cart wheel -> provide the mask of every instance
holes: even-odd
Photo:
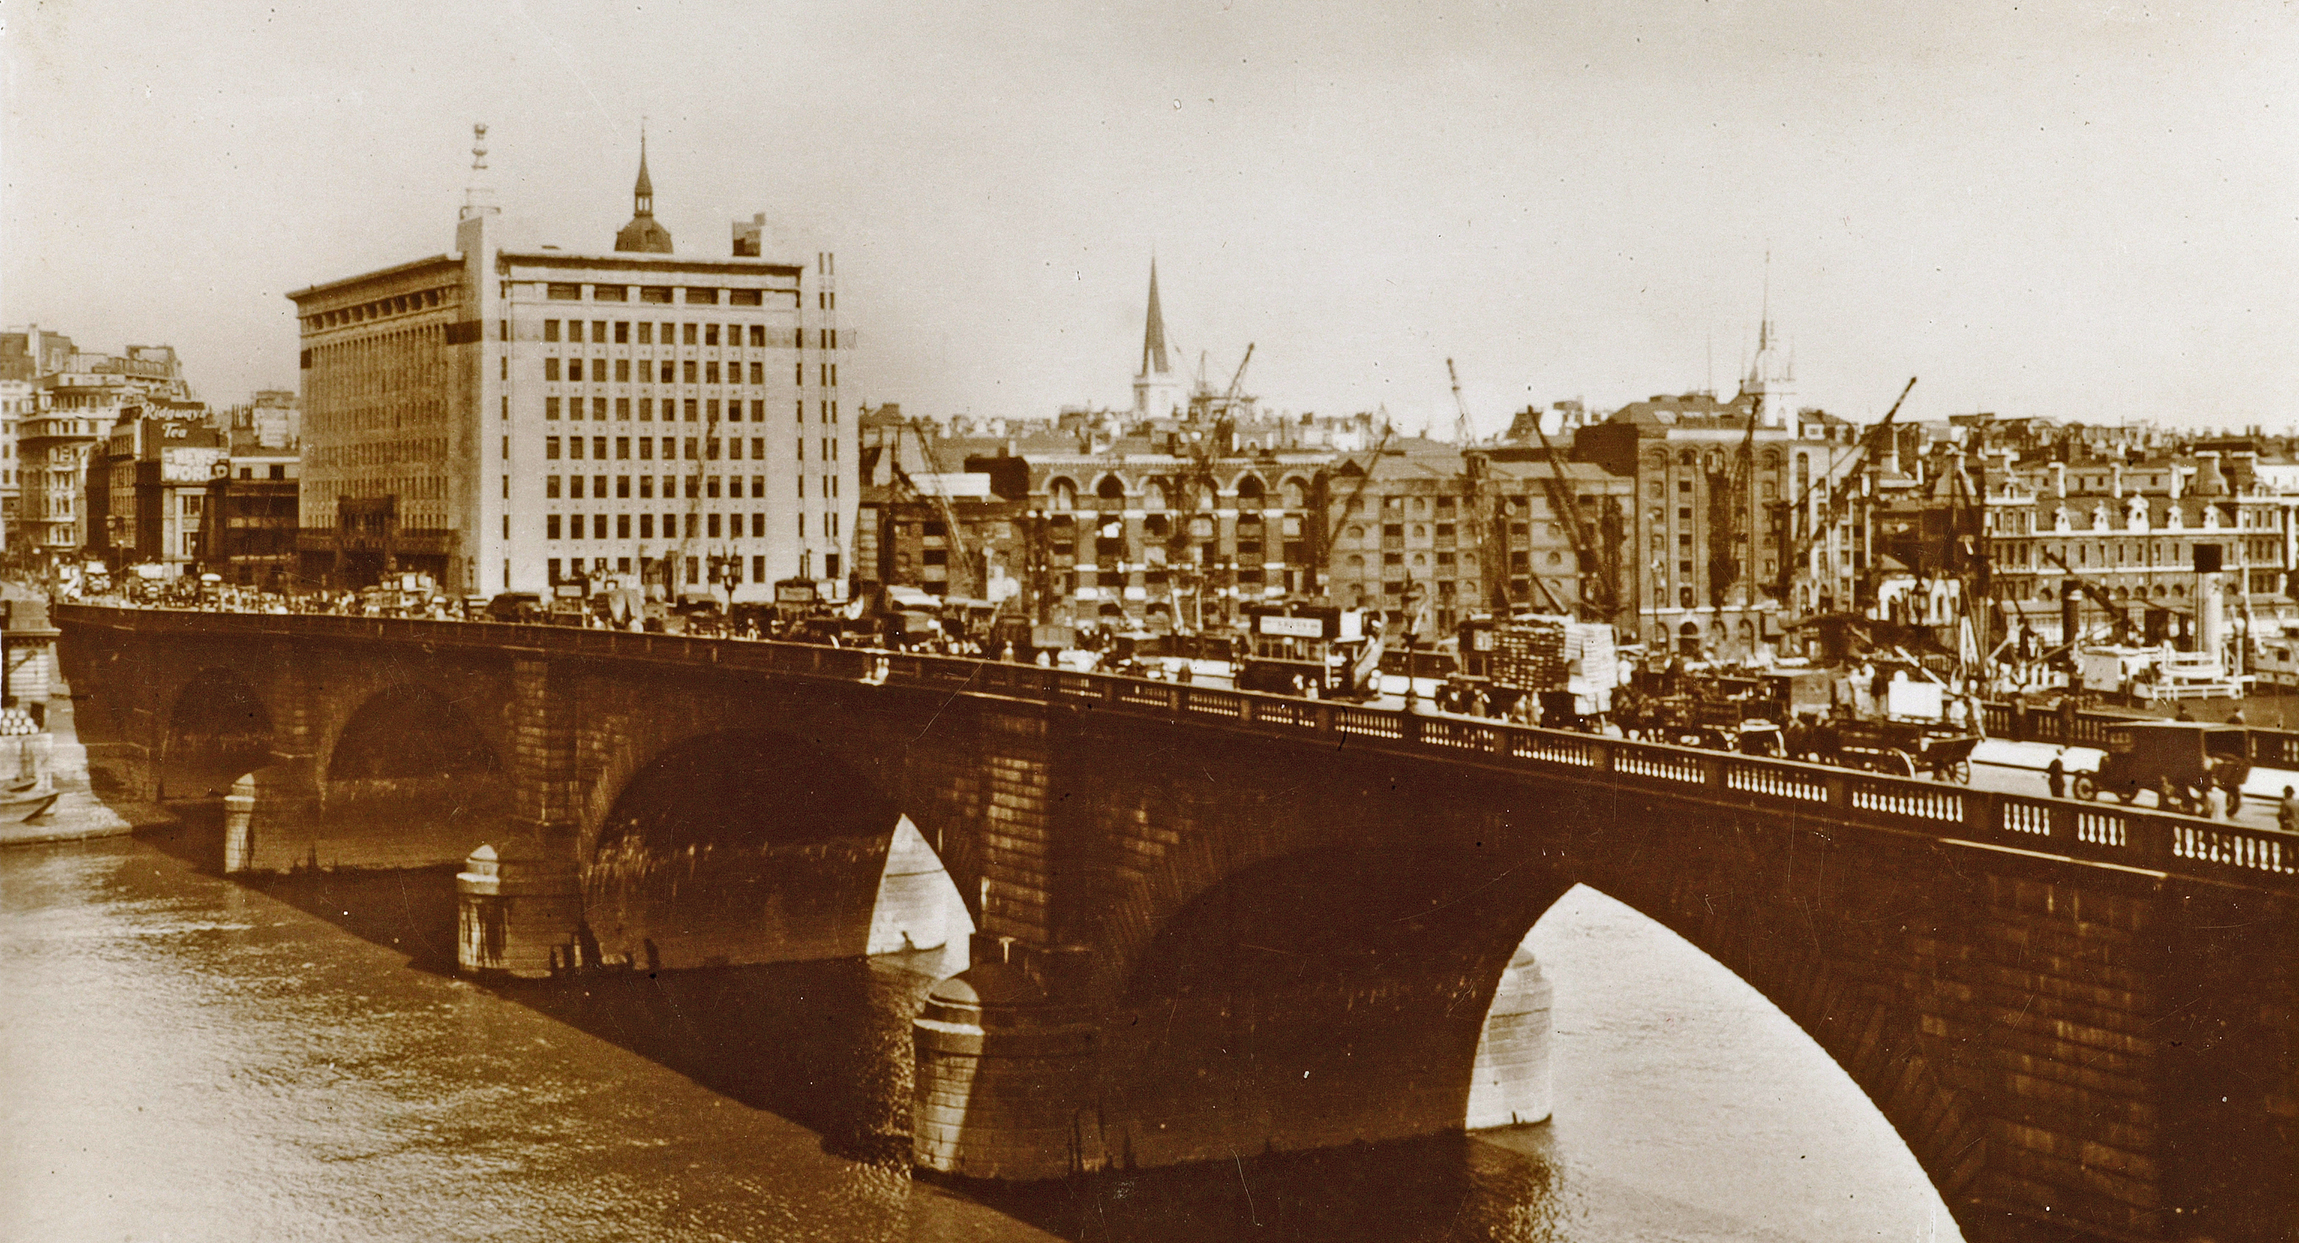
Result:
[[[1889,774],[1913,779],[1918,775],[1914,760],[1904,751],[1896,749],[1887,753],[1887,762],[1888,766],[1896,762],[1897,770]]]
[[[2090,773],[2076,773],[2071,787],[2074,798],[2081,801],[2090,802],[2098,797],[2098,789],[2094,779]]]
[[[1959,784],[1969,785],[1971,781],[1972,767],[1968,759],[1956,761],[1949,766],[1946,774],[1949,780]]]

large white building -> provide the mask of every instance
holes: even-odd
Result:
[[[484,126],[473,181],[456,233],[457,251],[290,293],[300,316],[304,447],[298,547],[303,574],[348,586],[391,569],[430,571],[447,589],[482,594],[609,578],[668,597],[732,592],[734,599],[771,599],[773,581],[795,577],[842,583],[852,568],[856,421],[839,403],[840,342],[833,256],[825,251],[800,262],[760,256],[758,223],[737,221],[729,255],[679,254],[652,211],[652,186],[642,149],[632,219],[609,251],[506,247],[498,209],[484,186]]]

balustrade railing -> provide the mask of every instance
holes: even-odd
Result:
[[[1083,705],[1127,715],[1278,734],[1340,736],[1354,746],[1443,758],[1449,762],[1521,767],[1750,809],[1940,835],[2148,869],[2206,875],[2240,883],[2299,889],[2299,834],[2203,820],[2153,810],[2029,797],[1813,765],[1467,718],[1011,664],[864,649],[548,627],[303,615],[282,616],[60,606],[57,622],[182,635],[228,630],[253,637],[289,636],[414,644],[428,650],[455,647],[666,663],[714,663],[723,668]],[[2006,705],[1988,706],[1988,728],[2098,740],[2122,717],[2087,713],[2069,714],[2018,712]],[[2256,729],[2250,733],[2256,763],[2299,761],[2299,733]]]

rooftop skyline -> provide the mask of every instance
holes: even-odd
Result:
[[[1444,358],[1456,358],[1476,429],[1493,434],[1525,403],[1580,397],[1597,407],[1710,386],[1729,396],[1755,347],[1769,273],[1771,319],[1796,362],[1796,399],[1853,419],[1877,418],[1911,373],[1923,377],[1902,418],[1965,412],[2281,428],[2299,370],[2294,351],[2299,21],[2273,4],[2240,2],[2169,16],[2084,4],[1953,4],[1902,15],[1814,5],[1332,5],[1302,10],[1184,4],[953,10],[892,4],[728,6],[664,13],[617,4],[409,6],[312,14],[234,1],[188,9],[99,0],[15,14],[8,28],[0,319],[57,328],[92,350],[157,339],[179,347],[196,388],[217,405],[295,381],[296,331],[285,291],[451,250],[475,120],[489,124],[490,172],[513,239],[605,253],[629,214],[643,116],[658,217],[686,255],[727,254],[730,221],[767,213],[770,256],[839,252],[842,321],[860,333],[847,391],[920,413],[1042,417],[1067,404],[1130,405],[1154,254],[1172,366],[1224,385],[1249,341],[1257,345],[1245,388],[1276,408],[1336,415],[1384,406],[1402,428],[1452,427]]]

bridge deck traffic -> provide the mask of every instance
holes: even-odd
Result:
[[[65,606],[58,620],[134,631],[275,636],[282,639],[532,652],[553,657],[713,668],[725,672],[921,688],[957,695],[1025,700],[1148,720],[1543,776],[1941,840],[1946,843],[2047,855],[2084,863],[2278,891],[2299,890],[2299,836],[2268,827],[2208,820],[2150,809],[2036,796],[1494,721],[967,658],[768,641],[472,622]]]

